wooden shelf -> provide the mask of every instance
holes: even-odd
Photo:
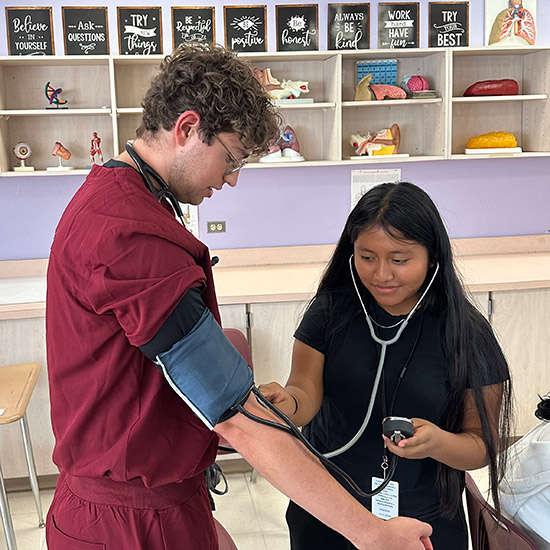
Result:
[[[431,48],[392,50],[273,52],[242,55],[252,68],[269,68],[275,78],[308,81],[309,91],[304,97],[313,99],[314,103],[276,104],[285,124],[290,125],[296,133],[306,162],[250,163],[245,169],[259,169],[400,163],[453,159],[520,158],[550,155],[550,75],[546,68],[550,61],[550,47],[508,48],[479,47],[475,48]],[[133,139],[141,118],[141,101],[164,56],[8,56],[0,58],[0,177],[87,174],[85,169],[49,173],[44,168],[52,163],[51,148],[58,139],[72,152],[75,166],[88,166],[89,143],[94,131],[100,134],[104,159],[119,155],[127,139]],[[409,75],[422,75],[441,96],[436,98],[375,101],[352,101],[357,80],[356,67],[358,61],[397,59],[397,82]],[[349,139],[352,134],[378,131],[398,123],[401,130],[400,150],[410,157],[366,157],[360,160],[346,160],[355,153]],[[469,138],[499,129],[513,134],[525,152],[511,155],[464,155],[464,148]],[[512,78],[518,81],[520,95],[463,97],[464,91],[477,80]],[[38,168],[35,172],[12,172],[18,162],[12,152],[13,145],[22,140],[28,141],[34,151],[27,163]],[[60,96],[69,101],[69,109],[45,109],[44,84],[52,78],[52,85],[66,88]],[[77,125],[72,117],[79,117]]]

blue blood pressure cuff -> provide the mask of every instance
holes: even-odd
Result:
[[[167,380],[176,393],[184,400],[211,431],[215,425],[236,413],[236,406],[246,401],[254,383],[251,369],[229,341],[209,310],[205,309],[195,326],[183,338],[178,341],[167,351],[157,355],[157,362]]]

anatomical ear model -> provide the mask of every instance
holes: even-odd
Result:
[[[298,98],[303,94],[309,92],[308,81],[300,81],[284,80],[281,82],[271,74],[271,70],[268,68],[265,69],[253,68],[253,76],[257,79],[267,92],[270,97],[275,100],[286,99],[293,99]]]
[[[373,133],[366,132],[366,135],[360,134],[352,134],[350,138],[350,144],[354,147],[356,155],[363,155],[374,156],[398,154],[400,139],[400,129],[397,124],[393,124],[390,128],[383,129]]]

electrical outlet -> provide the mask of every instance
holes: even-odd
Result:
[[[226,232],[226,222],[224,221],[208,221],[207,224],[207,232],[210,233],[222,233]]]

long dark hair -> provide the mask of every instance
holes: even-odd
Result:
[[[352,281],[348,262],[359,234],[374,227],[380,227],[392,237],[421,244],[426,248],[430,264],[439,263],[439,272],[422,303],[424,311],[441,315],[445,322],[445,347],[449,364],[447,405],[443,415],[441,428],[454,433],[460,432],[463,420],[465,392],[468,388],[472,390],[481,421],[483,438],[488,453],[490,488],[496,510],[500,511],[497,487],[504,473],[506,458],[499,441],[495,439],[483,397],[483,386],[490,385],[492,380],[504,380],[498,428],[501,442],[507,442],[510,433],[511,405],[511,391],[508,366],[501,349],[487,320],[469,301],[454,267],[450,240],[436,205],[422,189],[408,182],[379,184],[363,196],[350,214],[334,253],[324,272],[317,293],[329,288],[337,296],[335,318],[340,320],[333,330],[338,331],[360,312]],[[452,517],[461,505],[462,473],[438,462],[437,483],[442,515]],[[433,272],[427,276],[420,292],[424,290]]]

